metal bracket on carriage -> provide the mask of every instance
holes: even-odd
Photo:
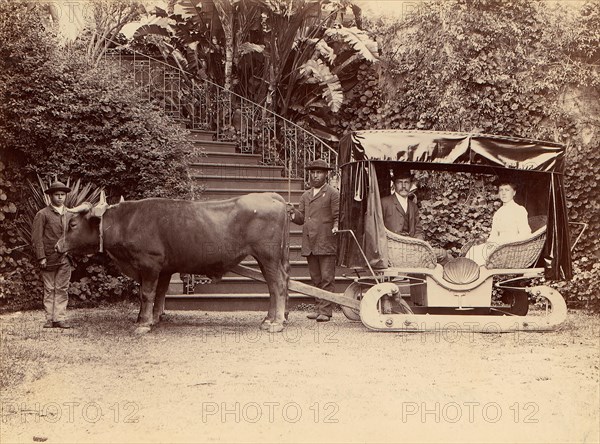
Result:
[[[195,290],[195,285],[204,285],[208,284],[213,283],[212,279],[205,275],[199,275],[181,274],[181,278],[184,283],[185,293],[188,294],[193,294]]]
[[[205,275],[193,275],[193,279],[196,284],[204,285],[209,284],[213,282],[213,279]]]

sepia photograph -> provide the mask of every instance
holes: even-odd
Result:
[[[600,443],[600,0],[0,0],[0,443]]]

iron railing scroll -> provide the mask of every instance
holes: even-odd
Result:
[[[307,179],[304,166],[313,160],[321,158],[337,170],[337,152],[327,143],[304,128],[256,103],[249,100],[208,80],[198,80],[189,73],[158,59],[130,49],[125,52],[118,50],[107,50],[104,62],[119,65],[119,75],[130,81],[141,97],[159,105],[168,116],[183,122],[191,129],[213,130],[217,141],[236,141],[240,153],[262,154],[262,164],[282,166],[289,177]]]

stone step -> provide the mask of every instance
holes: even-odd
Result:
[[[226,276],[219,283],[197,284],[194,289],[194,294],[200,295],[209,294],[247,293],[248,294],[268,294],[268,287],[265,283],[240,276]],[[352,282],[353,278],[338,276],[335,282],[335,291],[343,293],[349,284]],[[311,286],[311,281],[309,276],[294,277],[293,280],[305,283]]]
[[[189,165],[190,174],[221,176],[224,179],[231,177],[250,177],[273,178],[283,178],[283,167],[276,166],[256,165],[236,165],[220,163],[211,163],[204,162],[200,163],[193,163]]]
[[[301,259],[295,260],[290,259],[290,277],[297,278],[307,278],[309,274],[306,260],[303,256]],[[352,270],[344,267],[336,267],[336,276],[345,277],[354,275]],[[259,267],[257,263],[252,257],[249,256],[239,264],[259,270]],[[178,274],[174,274],[171,282],[180,282],[181,280]],[[237,273],[228,272],[222,277],[238,277]],[[244,278],[249,280],[248,278]]]
[[[202,151],[217,153],[236,153],[237,143],[235,142],[230,142],[199,140],[193,141],[193,143],[195,152]]]
[[[305,278],[309,276],[308,267],[305,257],[300,260],[290,260],[290,277],[295,278]],[[352,274],[352,270],[348,269],[348,268],[336,266],[336,276],[344,277]],[[259,270],[258,264],[253,258],[249,257],[248,260],[244,260],[239,264]],[[232,272],[229,272],[224,275],[224,277],[233,277],[240,276]]]
[[[259,294],[231,293],[233,294],[223,294],[203,295],[203,296],[179,294],[175,295],[168,295],[165,300],[165,310],[190,310],[213,311],[254,311],[267,312],[269,305],[269,293]],[[289,294],[288,307],[290,311],[295,310],[301,305],[314,304],[314,298],[305,295],[297,294]],[[263,317],[258,317],[257,322],[259,324]],[[336,316],[344,316],[341,314],[336,314]],[[292,314],[292,318],[298,315]]]
[[[177,125],[183,129],[189,131],[188,125],[190,120],[183,118],[172,117],[172,119],[176,125]]]
[[[209,188],[211,189],[206,189],[198,200],[218,200],[227,199],[255,192],[273,192],[279,194],[288,202],[288,191],[279,189],[249,189],[241,191],[224,188]],[[304,192],[304,190],[291,190],[290,197],[291,202],[297,204],[300,200],[300,198]]]
[[[215,140],[216,135],[215,131],[202,130],[198,130],[194,129],[195,130],[190,130],[190,135],[189,137],[191,141],[211,141]]]
[[[200,154],[196,153],[192,156],[192,162],[222,163],[236,165],[258,165],[261,160],[261,155],[257,154],[226,153],[222,153],[210,151],[205,151]]]
[[[304,181],[301,179],[294,179],[259,177],[231,177],[223,178],[222,176],[208,175],[197,175],[195,174],[191,176],[195,183],[206,187],[206,191],[214,188],[229,189],[235,190],[243,193],[246,190],[271,190],[276,189],[287,190],[289,185],[291,190],[304,190]]]
[[[292,240],[290,236],[289,256],[289,260],[292,261],[296,261],[307,260],[301,254],[301,237],[298,238],[298,241],[296,245],[296,243],[292,244]],[[296,241],[296,239],[293,240]]]
[[[293,224],[290,224],[290,248],[294,247],[298,247],[301,246],[302,238],[302,231],[296,229],[297,225]]]

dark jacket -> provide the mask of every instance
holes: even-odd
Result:
[[[73,215],[65,211],[62,216],[50,205],[37,212],[34,218],[32,230],[32,242],[35,256],[38,261],[46,258],[47,262],[46,269],[50,269],[64,263],[68,262],[66,254],[60,254],[54,250],[57,242],[62,235],[68,221]]]
[[[384,224],[386,228],[394,233],[419,239],[424,240],[424,233],[421,224],[417,205],[409,198],[408,203],[407,213],[405,213],[396,196],[392,194],[381,199]],[[407,218],[407,227],[405,227],[405,221]],[[408,227],[408,231],[404,230]]]
[[[294,211],[295,216],[293,222],[299,225],[303,225],[302,247],[301,252],[302,256],[317,255],[335,255],[337,251],[337,237],[332,232],[333,227],[338,227],[339,213],[339,192],[334,188],[325,184],[317,195],[313,197],[313,188],[309,189],[302,195],[300,200],[299,209]]]

